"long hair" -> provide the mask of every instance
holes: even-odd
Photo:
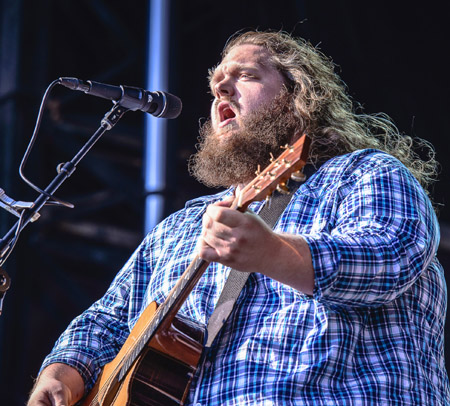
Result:
[[[363,148],[374,148],[387,152],[401,161],[411,172],[425,190],[434,181],[437,174],[437,163],[432,145],[424,140],[400,134],[390,118],[384,114],[357,114],[352,100],[347,93],[345,85],[336,72],[333,62],[305,40],[299,38],[295,39],[285,32],[267,32],[249,31],[232,37],[225,46],[222,57],[226,56],[233,47],[245,44],[257,45],[265,48],[270,56],[270,62],[283,76],[287,90],[292,94],[295,111],[299,121],[299,131],[307,133],[311,139],[310,161],[314,163]],[[427,156],[427,160],[422,160],[416,151],[416,148]]]

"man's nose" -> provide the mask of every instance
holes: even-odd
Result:
[[[224,77],[223,79],[215,84],[215,92],[217,96],[228,97],[229,97],[233,96],[234,92],[234,88],[230,78],[228,77]]]

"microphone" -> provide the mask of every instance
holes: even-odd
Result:
[[[140,110],[151,114],[157,117],[171,119],[178,117],[182,109],[182,102],[178,97],[166,92],[159,91],[151,92],[137,87],[121,86],[117,86],[91,81],[84,81],[76,78],[68,77],[61,77],[59,80],[60,84],[72,90],[78,90],[99,97],[111,100],[128,109],[133,111]]]

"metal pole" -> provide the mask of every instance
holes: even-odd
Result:
[[[145,209],[145,232],[149,231],[163,218],[165,199],[164,192],[167,180],[166,165],[167,120],[156,119],[148,115],[146,119],[145,154],[145,190],[147,194]],[[149,13],[147,67],[147,89],[168,91],[168,84],[169,29],[170,0],[151,0]]]

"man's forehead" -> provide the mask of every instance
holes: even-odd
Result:
[[[252,66],[264,68],[267,68],[269,65],[268,61],[270,56],[268,52],[263,47],[251,44],[245,44],[241,45],[237,45],[230,50],[216,67],[210,70],[210,78],[226,69],[237,67],[248,67]]]

